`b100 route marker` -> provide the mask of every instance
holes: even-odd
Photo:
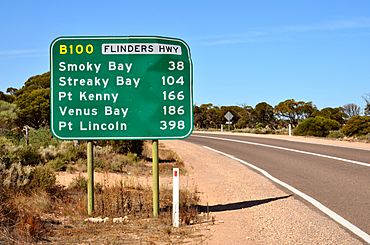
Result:
[[[60,37],[53,41],[50,48],[51,82],[51,131],[57,138],[69,140],[124,139],[181,139],[190,135],[193,128],[192,68],[192,63],[188,45],[183,41],[178,39],[159,37]]]

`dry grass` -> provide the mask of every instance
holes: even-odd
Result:
[[[86,194],[82,189],[72,188],[69,197],[70,199],[64,204],[63,209],[58,211],[69,218],[61,219],[63,225],[58,227],[50,238],[52,242],[61,243],[59,242],[72,243],[86,242],[100,244],[129,244],[146,243],[150,244],[163,243],[181,243],[187,240],[201,240],[202,238],[197,232],[193,232],[198,228],[185,224],[195,224],[198,220],[198,215],[196,209],[199,199],[195,192],[191,192],[188,190],[181,191],[180,196],[181,203],[180,207],[183,226],[178,229],[172,228],[172,213],[171,209],[172,201],[172,190],[166,189],[162,187],[160,190],[160,207],[161,213],[159,218],[152,218],[152,192],[151,187],[142,185],[132,178],[128,179],[123,179],[115,184],[110,185],[107,179],[102,186],[98,187],[95,196],[95,206],[94,217],[110,217],[106,223],[95,224],[84,221],[87,216],[86,211]],[[119,224],[113,223],[112,218],[127,217],[127,221]],[[75,183],[80,183],[84,181],[79,180]]]
[[[46,242],[54,244],[74,244],[78,243],[111,244],[143,244],[200,242],[203,238],[197,231],[199,227],[189,225],[198,223],[198,214],[196,208],[199,201],[196,191],[180,190],[180,217],[183,225],[179,228],[172,228],[172,190],[162,186],[160,190],[160,216],[152,219],[152,190],[150,186],[139,182],[138,177],[151,174],[151,154],[146,156],[143,161],[133,156],[125,156],[113,153],[108,149],[103,149],[95,155],[103,163],[101,170],[106,172],[112,169],[112,162],[120,166],[119,172],[124,176],[120,181],[112,184],[107,173],[102,184],[98,183],[95,187],[95,206],[94,217],[110,217],[107,223],[95,224],[84,221],[88,217],[87,212],[86,179],[82,176],[78,176],[74,181],[71,186],[66,189],[61,189],[57,186],[51,187],[46,191],[40,189],[36,192],[23,193],[0,189],[0,244],[14,243],[27,244]],[[171,176],[173,167],[180,167],[182,172],[185,172],[184,164],[177,155],[160,144],[160,176]],[[127,217],[124,223],[113,223],[112,218]],[[151,153],[151,145],[147,145],[147,152],[149,147]],[[72,166],[78,167],[78,163]]]
[[[172,169],[175,168],[180,168],[182,174],[186,174],[186,171],[185,166],[182,160],[177,154],[177,153],[165,147],[165,145],[161,143],[159,143],[159,167],[160,175],[163,176],[172,176]],[[146,165],[151,168],[152,154],[152,144],[149,140],[144,143],[143,152],[143,156],[147,161]]]
[[[16,242],[29,243],[39,241],[44,239],[48,233],[48,231],[46,227],[47,223],[42,217],[44,213],[50,210],[51,206],[51,200],[49,195],[43,191],[36,192],[31,195],[16,193],[8,194],[3,189],[1,194],[0,217],[0,242]]]

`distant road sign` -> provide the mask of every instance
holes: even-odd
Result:
[[[50,48],[51,82],[51,131],[57,138],[71,140],[116,139],[181,139],[190,135],[193,128],[193,111],[192,64],[189,47],[184,41],[178,39],[161,37],[60,37],[53,41]]]
[[[233,115],[229,110],[225,115],[224,117],[230,122],[234,116]]]

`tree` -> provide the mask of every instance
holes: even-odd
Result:
[[[268,125],[274,127],[273,123],[274,121],[274,114],[273,107],[267,103],[265,102],[261,102],[255,106],[255,109],[256,121],[262,125],[264,127]]]
[[[8,87],[10,88],[7,88],[6,93],[11,94],[9,95],[13,95],[19,90],[17,89],[12,87]]]
[[[332,107],[326,107],[319,111],[314,112],[312,115],[314,117],[319,116],[334,120],[338,122],[342,125],[346,122],[346,118],[348,118],[347,114],[345,114],[342,107],[330,108]]]
[[[317,109],[312,103],[313,102],[296,101],[293,99],[289,99],[282,102],[275,106],[274,110],[277,117],[281,119],[288,119],[290,123],[294,126],[296,126],[300,120],[310,117]]]
[[[351,103],[352,104],[347,104],[343,106],[343,110],[346,115],[350,118],[354,116],[359,116],[360,114],[360,107],[358,105]]]
[[[221,113],[220,108],[210,103],[206,104],[203,104],[199,106],[195,106],[194,109],[194,122],[196,127],[201,128],[215,128],[219,127],[222,122],[222,117]]]
[[[235,127],[238,128],[252,128],[256,126],[256,116],[254,108],[251,106],[244,105],[242,108],[242,109],[239,114],[240,116],[239,120],[235,123]]]
[[[11,103],[14,101],[14,95],[5,94],[4,92],[0,91],[0,101],[5,101]]]
[[[17,113],[18,117],[17,124],[22,128],[26,125],[30,126],[37,129],[44,126],[49,125],[50,111],[50,72],[32,77],[28,79],[23,87],[15,93],[15,100],[14,102],[18,107]]]
[[[370,93],[368,93],[368,94],[362,97],[365,101],[366,105],[365,104],[364,114],[368,116],[370,115]]]

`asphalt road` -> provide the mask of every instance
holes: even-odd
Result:
[[[273,176],[292,186],[315,199],[353,224],[368,234],[370,234],[370,165],[366,166],[366,164],[370,164],[370,151],[348,148],[273,139],[244,136],[234,136],[215,134],[200,134],[194,133],[186,141],[213,148],[248,162],[268,172]],[[307,154],[300,152],[289,151],[281,148],[286,148],[346,159],[359,162],[365,163],[365,166],[336,159],[332,159],[321,156]],[[204,138],[207,137],[226,138],[241,141],[254,142],[249,144],[218,139]],[[280,149],[252,143],[262,144],[281,147]],[[227,171],[227,166],[219,166],[223,168]]]

